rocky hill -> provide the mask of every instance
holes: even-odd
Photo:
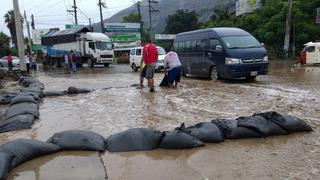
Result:
[[[153,6],[160,12],[153,14],[153,27],[155,32],[159,33],[163,31],[165,27],[166,23],[165,21],[168,15],[174,14],[177,9],[183,9],[192,11],[194,10],[198,13],[200,21],[205,21],[213,14],[214,10],[220,7],[224,7],[226,5],[235,4],[235,0],[158,0],[159,3]],[[134,5],[130,7],[119,12],[108,19],[105,20],[105,22],[122,22],[122,18],[133,12],[137,12],[137,6]],[[148,1],[144,0],[142,2],[141,9],[142,19],[145,25],[145,27],[149,27],[149,22]],[[99,24],[95,24],[93,29],[98,30],[99,28]]]

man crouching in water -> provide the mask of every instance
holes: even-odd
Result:
[[[157,49],[155,45],[151,43],[151,40],[147,40],[148,44],[144,46],[143,51],[142,59],[141,64],[145,63],[145,67],[144,67],[140,76],[140,87],[143,88],[143,78],[145,77],[148,81],[148,85],[150,89],[150,92],[155,92],[154,87],[154,76],[156,68],[156,63],[158,59],[158,54]]]

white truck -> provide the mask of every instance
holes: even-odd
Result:
[[[113,45],[109,37],[103,33],[99,33],[89,32],[89,29],[85,28],[79,28],[75,29],[68,29],[61,31],[52,31],[43,36],[41,39],[43,50],[47,55],[51,59],[55,59],[59,62],[65,54],[70,54],[71,50],[76,54],[77,58],[77,64],[80,65],[87,63],[89,67],[94,67],[95,64],[103,64],[106,68],[113,62],[114,54],[113,49]]]

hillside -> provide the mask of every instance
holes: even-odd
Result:
[[[227,4],[235,4],[235,0],[159,0],[159,4],[153,6],[160,11],[158,13],[154,13],[153,18],[153,27],[156,33],[160,33],[164,30],[166,23],[165,21],[168,15],[174,14],[176,10],[181,9],[189,10],[191,11],[195,10],[199,16],[199,20],[202,21],[208,20],[208,18],[212,15],[214,10],[218,8]],[[132,12],[137,12],[137,6],[132,6],[128,8],[121,11],[109,18],[104,21],[107,22],[122,22],[122,17],[126,16]],[[148,5],[147,0],[143,0],[141,7],[142,19],[144,23],[146,28],[149,27],[149,20]],[[95,24],[93,29],[98,29],[100,24]]]

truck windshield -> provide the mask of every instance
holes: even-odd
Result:
[[[261,44],[252,36],[229,36],[227,37],[223,37],[221,38],[222,40],[229,49],[234,49],[251,48],[260,48],[261,46]]]
[[[112,43],[106,42],[96,42],[95,45],[96,43],[96,48],[100,50],[112,50]]]

